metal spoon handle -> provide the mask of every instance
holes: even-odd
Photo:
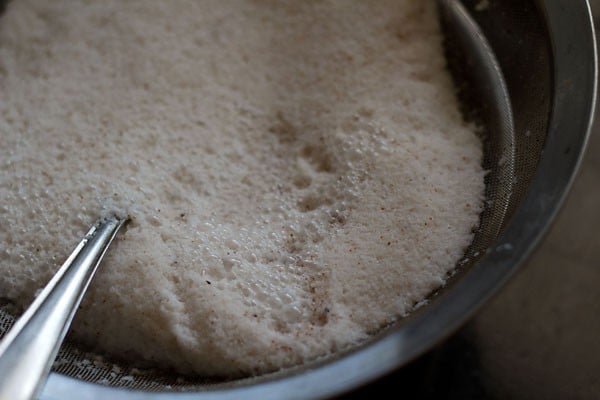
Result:
[[[18,400],[35,399],[42,388],[70,324],[88,286],[107,249],[125,220],[116,217],[112,217],[101,221],[92,228],[38,296],[0,343],[0,400]]]

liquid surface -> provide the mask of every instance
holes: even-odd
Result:
[[[481,210],[484,191],[481,144],[472,127],[462,120],[444,60],[434,1],[278,1],[78,1],[13,0],[0,20],[0,294],[25,307],[55,272],[90,225],[102,214],[115,211],[132,216],[132,221],[111,248],[82,305],[73,326],[73,337],[104,353],[174,369],[182,373],[231,377],[258,374],[316,359],[361,342],[383,326],[405,315],[444,281],[469,244]]]

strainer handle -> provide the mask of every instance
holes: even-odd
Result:
[[[57,353],[75,313],[92,278],[107,249],[126,219],[111,217],[101,221],[92,228],[38,296],[0,343],[0,400],[24,400],[35,399],[43,387]]]

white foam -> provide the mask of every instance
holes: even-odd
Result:
[[[0,199],[0,293],[25,306],[52,275],[86,230],[99,216],[115,211],[132,216],[132,221],[110,250],[77,315],[72,335],[102,351],[174,368],[183,373],[236,376],[262,373],[317,358],[360,341],[382,326],[405,314],[443,281],[469,243],[482,206],[484,173],[480,166],[482,146],[471,128],[461,120],[443,57],[434,1],[331,2],[145,1],[69,1],[17,0],[10,2],[0,24]]]

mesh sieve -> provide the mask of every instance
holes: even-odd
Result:
[[[507,0],[483,2],[479,0],[463,0],[463,4],[481,31],[481,37],[469,35],[452,24],[443,23],[449,67],[456,82],[465,117],[484,127],[481,132],[485,148],[484,166],[489,172],[486,177],[486,205],[473,241],[446,286],[431,295],[431,299],[440,298],[484,258],[508,225],[525,196],[536,173],[550,126],[554,91],[552,34],[547,25],[547,12],[542,1]],[[139,369],[87,351],[69,340],[61,349],[53,368],[55,372],[81,380],[109,386],[150,391],[172,392],[202,390],[213,386],[224,387],[235,386],[249,382],[211,382],[200,379],[180,377],[159,369]],[[385,329],[362,347],[367,347],[389,334],[411,325],[416,317],[429,307],[425,306],[418,309],[409,317]],[[474,53],[471,40],[481,41],[484,36],[498,63],[484,67],[485,59]],[[0,336],[10,328],[15,313],[10,304],[0,305]],[[277,374],[276,377],[292,375],[320,365],[327,361]]]

